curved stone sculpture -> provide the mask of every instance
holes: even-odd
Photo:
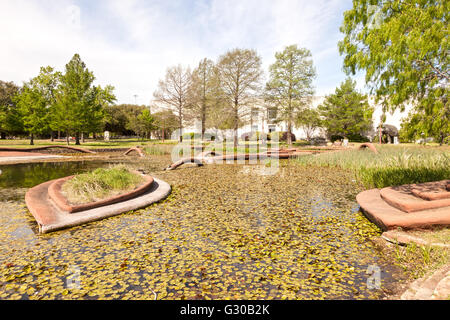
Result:
[[[85,153],[95,153],[95,152],[91,150],[78,147],[69,146],[61,145],[48,145],[50,146],[45,146],[29,148],[14,148],[0,147],[0,151],[15,151],[26,152],[30,152],[55,148],[59,148],[71,150],[80,152]]]
[[[205,151],[194,157],[190,157],[181,159],[173,163],[163,170],[173,170],[184,164],[189,163],[194,163],[198,166],[202,166],[204,162],[209,163],[219,163],[224,161],[237,160],[263,160],[269,158],[288,159],[299,154],[309,154],[312,152],[300,152],[299,150],[291,148],[293,149],[273,149],[269,151],[263,153],[253,154],[237,154],[221,155],[211,151]],[[209,155],[215,155],[211,157],[206,157]]]
[[[361,149],[365,149],[367,148],[374,152],[376,154],[378,154],[378,152],[374,145],[371,143],[362,143],[359,147],[360,151]]]
[[[143,190],[139,188],[125,194],[102,201],[91,203],[82,210],[77,212],[65,210],[64,201],[62,204],[54,201],[55,197],[49,195],[49,189],[58,189],[58,185],[61,180],[68,179],[68,177],[52,180],[41,184],[29,189],[25,196],[25,201],[29,210],[34,217],[38,224],[40,234],[67,228],[106,218],[126,212],[146,207],[153,203],[161,200],[167,197],[171,191],[170,185],[163,181],[157,178],[147,177],[145,186]]]
[[[127,155],[132,152],[137,152],[140,157],[145,157],[145,155],[141,148],[137,146],[135,147],[133,147],[129,149],[125,152],[124,153],[123,155]]]

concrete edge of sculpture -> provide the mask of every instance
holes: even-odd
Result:
[[[105,199],[99,201],[76,205],[70,204],[66,197],[62,193],[62,187],[64,183],[75,176],[70,176],[63,178],[57,180],[49,186],[48,190],[48,194],[51,200],[56,204],[59,209],[72,213],[83,211],[119,202],[128,200],[142,194],[151,188],[154,180],[151,176],[144,175],[145,182],[137,188],[129,192],[121,194]],[[140,174],[138,171],[134,173]]]
[[[50,198],[48,192],[49,187],[59,179],[48,181],[29,189],[25,196],[26,205],[38,224],[40,233],[47,233],[84,224],[90,222],[99,220],[126,212],[147,207],[151,204],[165,199],[171,193],[171,188],[169,184],[154,177],[150,188],[143,193],[127,200],[74,213],[61,210]]]
[[[137,146],[136,147],[132,147],[128,149],[128,150],[123,153],[123,155],[127,155],[132,152],[136,152],[141,157],[145,157],[145,155],[141,148]]]
[[[54,148],[59,148],[72,150],[84,153],[95,153],[95,152],[91,150],[78,147],[69,146],[61,145],[51,145],[47,146],[44,146],[28,148],[18,148],[0,147],[0,151],[17,151],[30,152]]]
[[[356,199],[366,217],[378,226],[383,230],[391,230],[400,227],[405,229],[426,228],[434,226],[450,226],[450,204],[437,200],[438,203],[420,210],[409,212],[402,210],[402,207],[397,207],[393,206],[382,197],[381,190],[377,189],[371,189],[362,192],[357,195]],[[421,184],[414,184],[415,187],[419,187],[426,188],[434,185],[438,182],[430,182]],[[417,198],[413,201],[435,202]],[[411,188],[410,184],[397,187],[403,187],[407,190]],[[443,185],[448,180],[438,181]],[[412,201],[413,198],[406,198],[406,201]],[[412,193],[407,196],[415,197]]]
[[[401,245],[405,245],[413,243],[420,245],[429,246],[433,246],[445,248],[450,248],[450,244],[438,242],[431,242],[415,236],[411,235],[404,231],[400,230],[396,230],[392,230],[384,231],[381,236],[384,240],[392,243]]]
[[[440,268],[435,271],[424,276],[416,280],[409,284],[407,289],[400,295],[399,299],[404,300],[448,300],[450,297],[450,265],[446,264]]]

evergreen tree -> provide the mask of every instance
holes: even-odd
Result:
[[[16,101],[23,125],[25,131],[30,134],[30,144],[34,145],[34,135],[45,133],[49,130],[50,115],[55,103],[55,93],[60,75],[59,73],[54,71],[52,67],[42,67],[38,76],[25,83],[20,93],[16,97]]]
[[[350,79],[346,79],[335,91],[335,93],[327,96],[322,104],[318,106],[318,110],[322,118],[321,124],[327,131],[328,136],[337,135],[345,137],[349,135],[361,135],[371,129],[373,125],[372,121],[372,117],[374,109],[370,106],[366,95],[360,93],[355,90],[356,83]]]
[[[57,91],[55,109],[52,116],[52,128],[66,132],[67,136],[67,142],[69,145],[69,134],[75,134],[76,140],[76,144],[80,145],[80,133],[86,132],[100,128],[100,125],[105,117],[104,106],[116,99],[112,92],[114,87],[108,86],[104,89],[99,86],[93,86],[93,82],[95,78],[92,72],[88,69],[78,54],[75,54],[69,63],[65,67],[65,72],[61,77],[60,84]]]

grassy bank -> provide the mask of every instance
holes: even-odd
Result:
[[[375,187],[380,188],[395,185],[441,180],[450,178],[450,149],[447,147],[429,147],[405,146],[393,146],[386,145],[377,147],[379,154],[375,154],[369,150],[359,150],[355,149],[351,150],[300,157],[297,161],[301,164],[307,166],[315,166],[338,167],[350,170],[354,172],[358,180],[367,188]]]
[[[77,175],[65,183],[62,188],[63,193],[71,203],[76,204],[86,203],[108,198],[114,195],[133,190],[140,184],[143,182],[143,178],[140,176],[130,171],[123,164],[106,169],[102,168],[95,169],[94,171]]]
[[[91,149],[112,148],[127,148],[137,146],[172,146],[178,142],[171,140],[166,140],[164,143],[160,140],[152,140],[130,139],[126,139],[106,141],[98,140],[86,139],[79,147]],[[0,140],[0,147],[17,148],[29,148],[42,146],[55,145],[67,145],[65,140],[52,141],[48,140],[34,140],[34,145],[29,145],[29,140],[25,139],[18,139],[16,140]],[[70,146],[75,146],[75,141],[70,141]]]

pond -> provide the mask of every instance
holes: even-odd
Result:
[[[278,173],[264,177],[245,165],[207,165],[203,167],[182,167],[173,171],[161,171],[171,162],[168,156],[154,156],[145,160],[125,160],[62,162],[1,166],[0,187],[0,299],[155,299],[324,299],[375,299],[384,297],[402,274],[386,259],[374,241],[380,234],[380,230],[372,224],[359,212],[354,196],[362,189],[348,172],[327,168],[305,168],[290,160],[282,161]],[[173,191],[167,200],[143,209],[77,227],[43,235],[37,234],[36,222],[26,208],[24,196],[29,187],[45,181],[124,161],[133,168],[141,168],[172,185]],[[381,288],[368,286],[373,268],[380,270]]]

